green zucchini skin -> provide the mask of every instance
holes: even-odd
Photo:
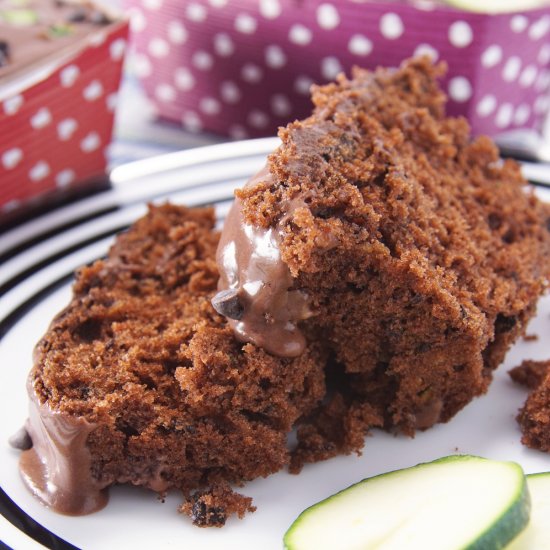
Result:
[[[459,462],[480,461],[486,466],[493,462],[501,466],[504,464],[515,472],[514,486],[511,492],[510,505],[498,516],[491,518],[485,529],[475,535],[471,541],[452,547],[458,550],[502,550],[526,527],[530,516],[530,500],[528,488],[523,471],[519,465],[511,462],[503,463],[469,455],[452,455],[405,469],[392,471],[368,478],[362,480],[309,507],[299,515],[284,535],[283,541],[285,550],[316,550],[315,546],[304,541],[302,530],[304,525],[306,530],[311,529],[312,517],[328,503],[334,507],[334,500],[345,498],[348,491],[356,489],[361,485],[365,485],[365,491],[374,480],[381,481],[386,477],[397,476],[402,473],[409,473],[418,470],[420,476],[426,475],[427,469],[433,466],[450,464]],[[371,545],[365,545],[363,550],[374,549],[384,550],[384,542]],[[440,550],[428,542],[423,550]],[[337,550],[345,550],[348,548],[342,541]],[[346,512],[344,503],[342,509],[342,513]],[[354,496],[351,492],[352,506]]]
[[[545,550],[550,548],[550,522],[548,521],[550,509],[550,472],[541,472],[543,473],[530,474],[526,476],[528,487],[531,495],[532,505],[532,511],[530,521],[526,529],[519,534],[505,550]]]
[[[511,541],[519,535],[527,526],[530,518],[531,510],[531,499],[526,482],[522,486],[520,497],[498,520],[499,528],[495,529],[488,528],[473,544],[467,546],[465,550],[499,550],[507,548]]]

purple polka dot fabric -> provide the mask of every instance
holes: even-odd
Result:
[[[309,89],[311,84],[329,82],[341,71],[348,73],[353,65],[369,68],[398,65],[403,59],[419,54],[430,54],[434,59],[447,61],[449,69],[442,85],[449,96],[448,113],[454,115],[464,115],[469,119],[475,133],[494,135],[514,129],[540,129],[549,106],[548,90],[550,83],[550,9],[499,15],[473,14],[419,0],[415,4],[383,1],[265,0],[124,0],[130,14],[134,40],[134,66],[160,117],[178,122],[191,131],[207,130],[240,139],[274,134],[277,127],[311,112]]]

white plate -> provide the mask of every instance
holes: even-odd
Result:
[[[9,448],[7,440],[24,422],[27,412],[25,378],[31,366],[31,355],[34,344],[46,329],[50,320],[69,300],[71,273],[77,267],[105,254],[115,232],[125,227],[145,211],[144,202],[169,200],[190,205],[216,204],[221,219],[227,210],[233,190],[264,164],[266,155],[276,147],[277,140],[267,139],[214,146],[142,161],[117,169],[113,174],[113,190],[54,211],[4,234],[0,242],[0,283],[3,293],[0,303],[0,528],[0,538],[14,549],[41,548],[39,541],[50,548],[123,549],[179,548],[236,550],[281,549],[284,532],[296,516],[307,506],[365,477],[456,453],[465,453],[519,462],[527,472],[550,470],[550,456],[523,448],[515,418],[527,392],[510,381],[506,371],[526,359],[546,359],[550,357],[550,296],[541,300],[538,315],[527,331],[539,335],[538,341],[518,343],[509,353],[486,396],[477,399],[447,424],[437,426],[411,439],[376,431],[367,439],[363,456],[345,456],[309,466],[297,477],[283,472],[247,484],[241,491],[253,498],[258,510],[243,520],[231,519],[223,529],[200,529],[192,526],[189,520],[175,512],[180,501],[179,494],[171,494],[162,505],[150,491],[129,487],[112,487],[109,505],[99,513],[83,517],[67,517],[55,514],[37,502],[24,488],[18,474],[17,462],[19,453]],[[550,201],[550,191],[540,190],[540,195]]]

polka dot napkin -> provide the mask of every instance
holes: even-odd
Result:
[[[127,41],[128,24],[124,21],[109,26],[89,37],[82,47],[69,58],[65,57],[44,74],[38,73],[16,92],[5,93],[0,83],[0,221],[7,215],[31,203],[35,204],[54,194],[64,193],[104,175],[106,170],[105,151],[111,139],[117,95]]]
[[[539,130],[548,108],[548,88],[550,84],[550,10],[536,10],[513,14],[495,15],[474,14],[420,0],[414,3],[380,1],[316,0],[124,0],[131,16],[135,45],[135,67],[161,118],[176,121],[191,131],[209,130],[238,138],[273,134],[278,126],[310,112],[309,88],[312,83],[324,83],[354,65],[370,68],[380,65],[395,66],[409,56],[426,53],[435,59],[448,61],[449,70],[443,84],[449,96],[448,113],[468,117],[476,133],[496,134],[520,128]]]

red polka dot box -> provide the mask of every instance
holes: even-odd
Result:
[[[468,116],[475,132],[494,135],[528,128],[531,136],[539,132],[548,107],[550,47],[550,10],[534,10],[521,13],[494,15],[467,12],[424,0],[413,3],[394,1],[305,0],[124,0],[131,16],[135,45],[134,66],[161,117],[182,123],[189,130],[205,129],[238,138],[273,134],[278,126],[310,112],[309,87],[314,82],[321,83],[333,79],[337,73],[354,65],[370,68],[380,65],[397,66],[404,58],[423,53],[448,62],[449,70],[443,84],[450,98],[448,112]]]
[[[24,207],[35,206],[54,197],[69,193],[103,177],[106,171],[105,151],[111,140],[115,107],[128,31],[128,22],[120,20],[103,26],[83,39],[67,54],[31,66],[28,71],[14,79],[0,78],[0,221],[9,218]]]

